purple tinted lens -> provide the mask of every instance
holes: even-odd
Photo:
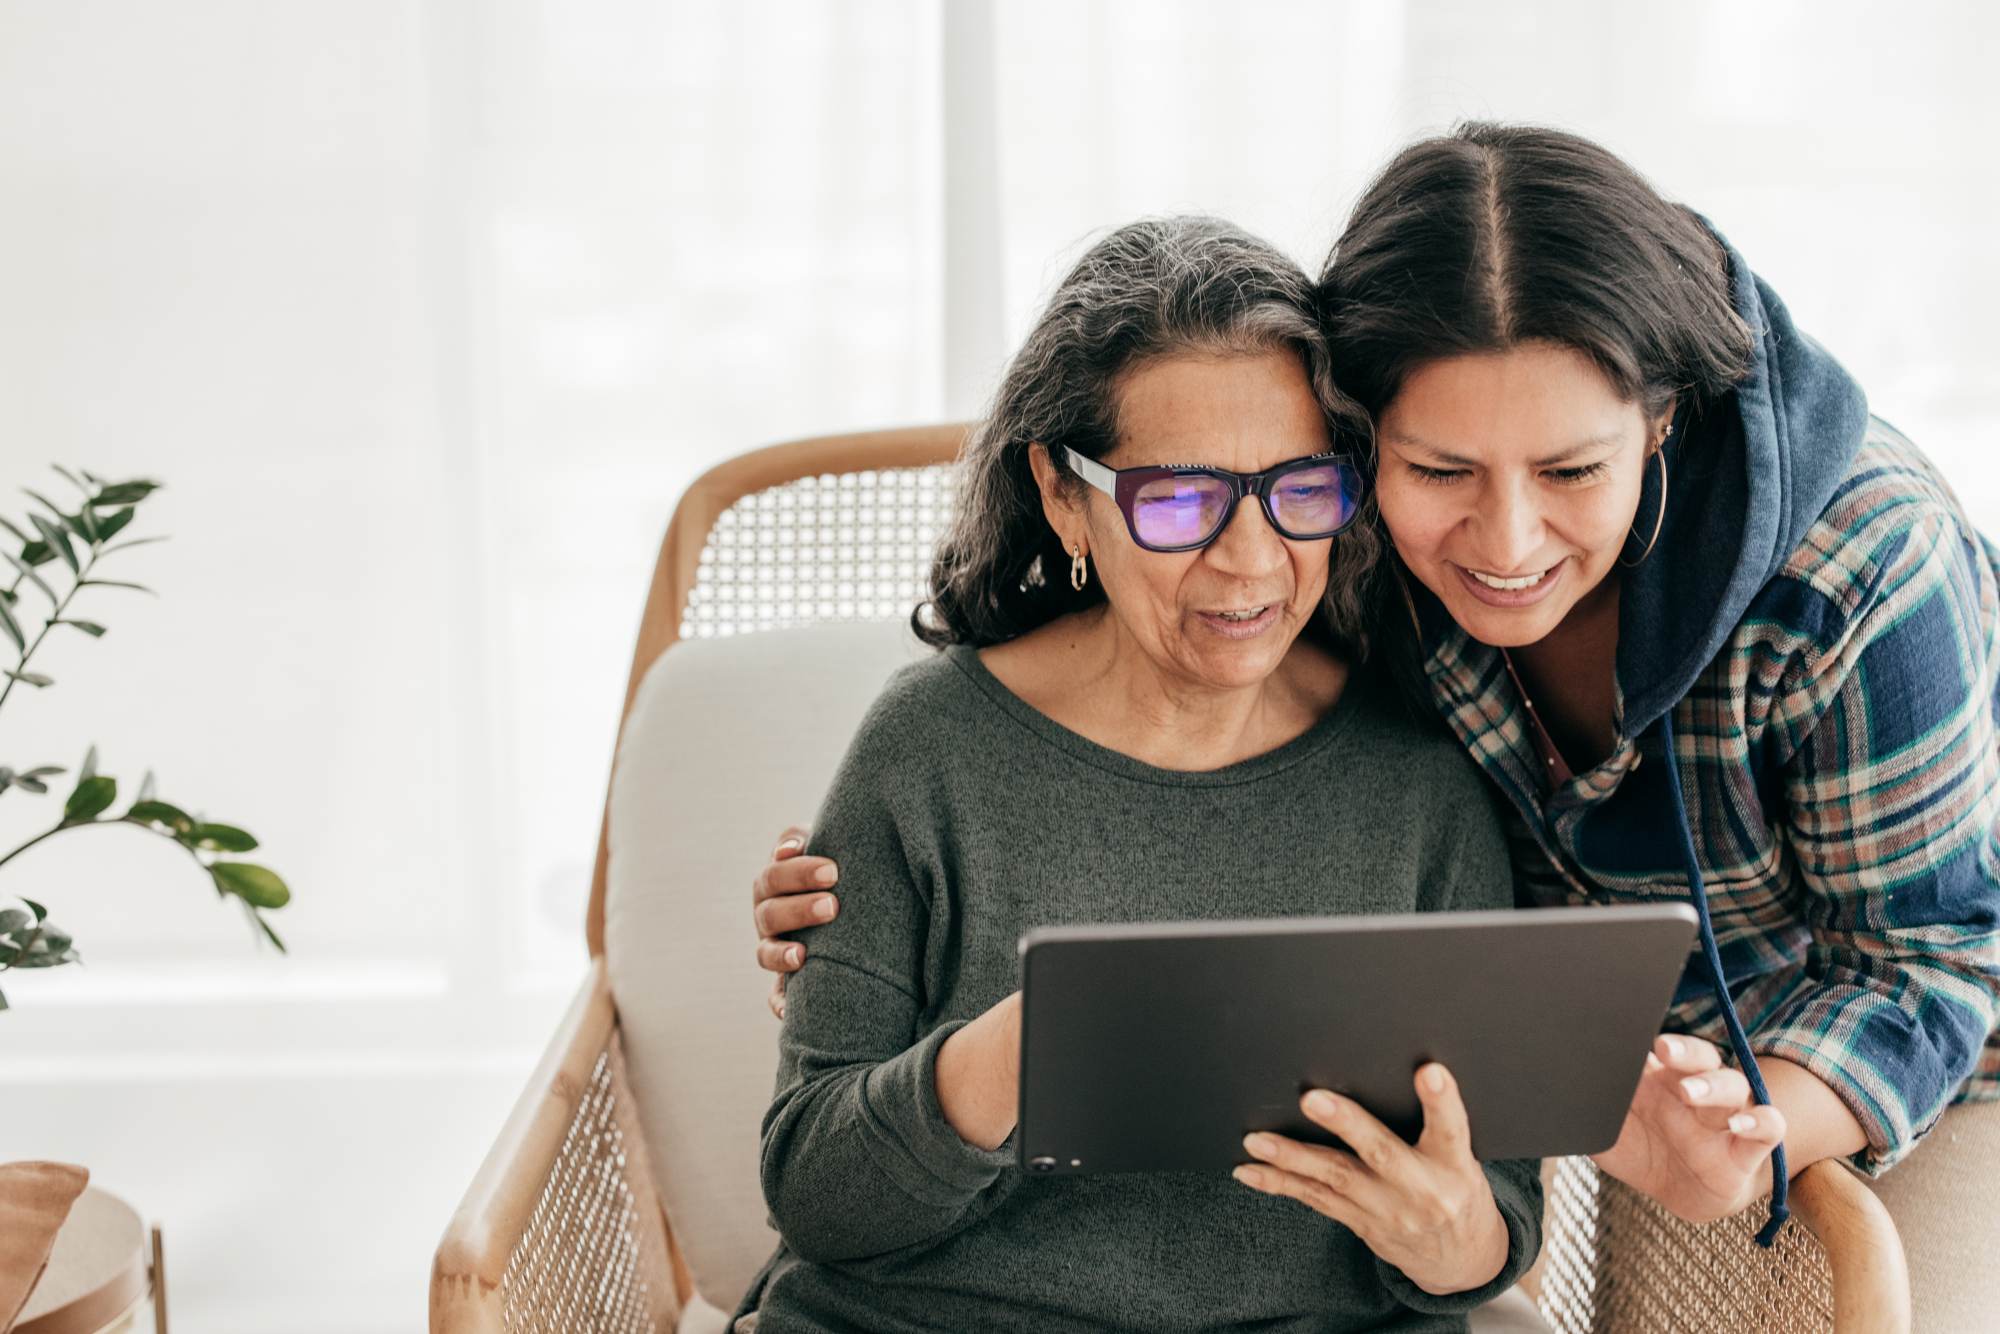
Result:
[[[1345,470],[1336,464],[1292,471],[1280,478],[1270,493],[1272,510],[1282,528],[1290,534],[1306,537],[1331,535],[1347,523],[1354,509],[1346,483]]]
[[[1229,485],[1220,478],[1198,475],[1160,477],[1144,482],[1133,496],[1131,514],[1134,530],[1142,544],[1158,547],[1180,547],[1204,541],[1215,533],[1227,509],[1232,494]]]

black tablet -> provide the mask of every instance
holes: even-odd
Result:
[[[1028,1171],[1068,1173],[1226,1170],[1249,1159],[1240,1142],[1252,1129],[1335,1143],[1298,1109],[1303,1091],[1322,1086],[1353,1098],[1411,1142],[1422,1128],[1412,1073],[1431,1059],[1445,1063],[1457,1077],[1469,1116],[1474,1154],[1484,1160],[1598,1153],[1615,1143],[1646,1058],[1693,944],[1697,917],[1686,904],[1356,917],[1064,927],[1032,930],[1022,938],[1024,997],[1018,1157]]]

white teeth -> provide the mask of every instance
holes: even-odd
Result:
[[[1267,610],[1267,606],[1259,606],[1254,608],[1238,611],[1226,611],[1218,613],[1219,618],[1228,621],[1245,621],[1253,619],[1261,615]]]
[[[1549,573],[1547,569],[1530,575],[1513,578],[1502,579],[1471,570],[1466,571],[1476,580],[1496,590],[1515,591],[1529,588],[1540,582]]]

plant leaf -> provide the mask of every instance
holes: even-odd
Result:
[[[138,793],[138,802],[143,803],[154,801],[156,793],[155,774],[150,770],[146,770]]]
[[[90,506],[85,503],[77,512],[75,525],[85,540],[94,545],[101,540],[94,514]]]
[[[0,633],[4,633],[13,642],[25,661],[26,643],[22,630],[10,609],[6,607],[4,603],[0,603]]]
[[[123,508],[98,518],[97,524],[100,540],[108,541],[132,521],[135,511],[130,508]]]
[[[11,670],[6,670],[5,675],[11,678],[36,687],[44,687],[54,684],[53,679],[40,673]]]
[[[219,889],[237,896],[253,907],[271,909],[283,908],[290,901],[290,892],[284,881],[277,874],[262,866],[244,862],[216,862],[209,869]]]
[[[51,464],[52,469],[57,472],[78,489],[87,495],[93,490],[76,476],[59,464]]]
[[[22,530],[4,516],[0,516],[0,527],[4,527],[11,534],[24,543],[32,541]]]
[[[36,574],[32,566],[24,560],[9,553],[1,553],[23,576],[32,581],[54,605],[59,601],[51,587]]]
[[[287,947],[263,916],[253,909],[249,909],[250,915],[265,936],[280,953],[288,953]]]
[[[93,506],[104,507],[135,504],[145,499],[154,491],[160,488],[162,484],[148,480],[138,479],[104,486],[90,502]]]
[[[170,804],[147,797],[142,785],[142,797],[128,811],[123,818],[130,821],[165,826],[179,838],[190,834],[195,827],[195,823],[190,816]]]
[[[90,536],[79,515],[68,515],[56,504],[32,489],[23,488],[26,493],[52,512],[62,527],[88,543]]]
[[[219,824],[201,823],[194,826],[190,834],[196,846],[204,850],[234,853],[241,853],[254,850],[259,846],[257,838],[240,828]]]
[[[27,969],[52,967],[75,961],[75,955],[71,948],[73,940],[69,933],[44,920],[35,936],[24,944],[13,961],[13,967]]]
[[[79,781],[96,776],[98,755],[95,744],[89,746],[79,771]]]
[[[36,901],[23,897],[19,900],[31,910],[37,923],[46,920],[47,914],[46,908]]]
[[[12,908],[0,911],[0,935],[6,935],[31,924],[33,920],[31,914],[21,910]]]
[[[68,625],[78,629],[94,638],[101,638],[106,632],[106,628],[94,622],[64,618],[54,623]]]
[[[138,546],[168,540],[164,535],[134,539],[105,548],[102,554],[108,554],[114,551],[123,550]]]
[[[31,565],[37,566],[51,562],[55,557],[48,543],[38,539],[25,544],[20,558]]]
[[[92,821],[116,801],[116,779],[106,775],[94,775],[82,779],[66,801],[64,815],[64,824],[78,824]]]
[[[62,529],[39,514],[31,513],[29,517],[42,536],[44,543],[63,559],[74,574],[81,570],[76,555],[67,535]],[[42,563],[33,560],[24,553],[24,557],[36,564]]]
[[[144,592],[157,597],[156,592],[148,587],[131,582],[91,578],[78,581],[80,586],[107,586],[124,588]]]

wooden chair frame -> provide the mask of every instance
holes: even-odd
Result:
[[[653,1180],[623,1072],[616,1008],[604,971],[604,908],[608,863],[608,799],[585,926],[592,963],[586,980],[453,1218],[436,1252],[430,1292],[432,1334],[492,1334],[580,1329],[671,1331],[695,1293]],[[677,506],[662,544],[639,632],[624,704],[628,716],[642,680],[658,657],[677,642],[703,548],[718,517],[741,498],[803,477],[949,463],[957,456],[970,428],[961,424],[816,438],[774,446],[726,462],[698,478]],[[1903,1251],[1893,1222],[1878,1199],[1841,1165],[1824,1161],[1797,1175],[1791,1188],[1795,1211],[1825,1251],[1833,1289],[1835,1334],[1907,1334],[1910,1303]],[[531,1235],[539,1247],[563,1251],[606,1271],[551,1296],[555,1278],[526,1259]],[[586,1178],[602,1193],[609,1179],[613,1198],[564,1212],[565,1183]],[[1522,1286],[1540,1296],[1541,1263]]]
[[[694,1291],[654,1185],[623,1077],[616,1009],[604,971],[604,911],[608,866],[608,794],[585,923],[592,965],[585,982],[446,1230],[433,1262],[429,1321],[433,1334],[511,1334],[521,1330],[605,1328],[671,1331]],[[642,618],[621,717],[620,733],[648,670],[678,639],[707,536],[721,513],[746,496],[805,477],[948,464],[957,457],[970,428],[959,424],[821,437],[773,446],[731,459],[699,477],[680,500],[665,534]],[[625,1207],[600,1221],[614,1235],[596,1239],[619,1263],[636,1322],[606,1322],[614,1313],[573,1311],[556,1320],[509,1303],[522,1248],[550,1194],[566,1149],[576,1148],[580,1117],[597,1102],[607,1106],[622,1143]]]

